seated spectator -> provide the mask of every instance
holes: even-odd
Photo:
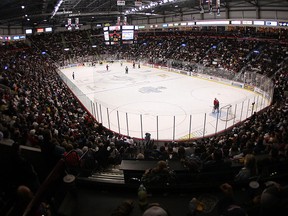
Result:
[[[161,160],[165,160],[166,161],[169,157],[167,150],[166,150],[164,145],[162,145],[162,147],[161,145],[159,149],[160,155],[159,159]]]
[[[185,148],[185,153],[187,157],[190,157],[194,155],[195,153],[196,143],[189,142],[188,147]]]
[[[167,150],[168,154],[168,159],[171,160],[178,160],[179,158],[179,157],[178,153],[174,151],[172,146],[168,146],[168,152]]]
[[[223,153],[221,149],[215,149],[211,155],[211,159],[208,160],[203,164],[202,171],[208,172],[207,171],[221,171],[229,169],[231,166],[231,161],[227,160],[226,161],[223,157]]]
[[[151,150],[147,149],[146,148],[146,153],[147,157],[145,158],[150,159],[159,160],[161,155],[160,151],[158,149],[156,144],[153,145]]]
[[[230,184],[226,183],[225,183],[220,186],[220,190],[221,190],[224,196],[219,202],[217,205],[218,209],[218,214],[224,216],[248,216],[245,209],[241,206],[241,203],[237,200],[235,198],[234,192],[232,187]]]
[[[118,150],[115,146],[115,144],[116,143],[112,142],[111,141],[110,146],[108,146],[109,151],[108,162],[110,164],[114,166],[120,164],[121,162],[121,156]]]
[[[73,148],[72,144],[68,144],[66,147],[66,150],[63,156],[65,160],[66,165],[69,173],[70,170],[71,174],[77,174],[77,172],[80,167],[80,158],[78,154]]]
[[[197,173],[201,171],[202,163],[200,159],[196,157],[192,156],[193,157],[187,157],[183,160],[181,160],[181,161],[185,168],[186,167],[187,167],[191,173]]]
[[[95,159],[97,160],[99,167],[100,170],[105,170],[107,168],[109,159],[108,160],[109,155],[108,146],[103,144],[104,143],[99,143],[98,148],[98,150],[96,150],[95,155]]]
[[[3,144],[11,146],[14,142],[15,141],[10,138],[10,134],[7,128],[3,128],[1,129],[0,127],[0,144]]]
[[[177,150],[178,157],[180,161],[183,160],[185,160],[186,156],[186,151],[184,147],[183,146],[179,146],[178,151]]]
[[[142,177],[142,181],[146,186],[151,185],[157,184],[159,185],[166,186],[173,182],[175,178],[175,174],[170,170],[168,169],[167,164],[165,161],[158,161],[157,166],[153,168],[149,169],[146,170]]]
[[[147,208],[144,212],[142,216],[168,216],[170,215],[169,211],[164,208],[158,203],[150,203]]]
[[[30,189],[30,188],[24,185],[20,185],[17,189],[17,199],[15,204],[14,205],[6,215],[7,216],[16,216],[23,215],[28,205],[32,200],[34,196],[33,192]],[[34,213],[29,215],[36,216],[52,216],[51,211],[48,204],[44,202],[42,202],[36,210],[37,211],[31,212]]]
[[[98,167],[98,164],[95,158],[95,154],[94,150],[91,150],[93,149],[86,146],[85,146],[81,149],[83,150],[83,154],[81,158],[81,165],[82,171],[88,171],[88,175],[89,174]]]
[[[138,153],[136,157],[136,160],[144,160],[145,158],[144,154],[142,153]]]
[[[123,201],[119,206],[116,207],[118,208],[114,209],[110,216],[129,216],[134,207],[133,204],[134,204],[132,200],[127,200]]]
[[[240,154],[241,153],[239,148],[238,148],[237,144],[233,143],[231,147],[230,149],[229,147],[229,154],[228,152],[229,156],[229,157],[233,158],[235,156]]]
[[[269,184],[266,183],[267,187],[268,188],[264,189],[261,195],[260,200],[260,216],[269,216],[273,215],[282,216],[287,215],[288,209],[288,186],[286,185],[284,186],[279,184],[275,182],[268,182]]]
[[[38,175],[35,170],[32,164],[22,156],[20,151],[20,147],[17,142],[12,145],[12,149],[11,155],[7,161],[5,161],[6,165],[5,164],[4,170],[1,171],[6,174],[0,178],[2,178],[6,180],[9,185],[13,188],[17,188],[20,185],[27,185],[33,192],[37,191],[40,185],[40,183]]]
[[[259,173],[261,174],[261,177],[268,177],[272,175],[277,173],[283,172],[285,168],[287,171],[287,162],[288,162],[286,157],[284,155],[280,155],[279,153],[279,149],[276,147],[272,147],[269,152],[268,156],[259,161],[258,162]]]
[[[252,154],[246,154],[244,160],[244,166],[237,174],[234,179],[235,182],[238,183],[248,183],[251,178],[253,177],[257,177],[258,173],[257,164],[255,156]]]

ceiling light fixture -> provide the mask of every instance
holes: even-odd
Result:
[[[58,2],[55,6],[53,11],[52,14],[51,18],[53,18],[55,14],[56,14],[60,7],[63,2],[63,0],[58,0]]]
[[[161,0],[157,2],[151,2],[145,5],[144,6],[142,2],[142,6],[125,11],[125,14],[129,14],[134,13],[140,14],[137,12],[143,11],[148,9],[152,9],[155,8],[160,5],[170,4],[176,2],[176,0]]]

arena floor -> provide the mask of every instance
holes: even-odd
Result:
[[[177,140],[189,138],[197,138],[214,134],[229,127],[233,124],[243,120],[250,116],[255,111],[257,111],[265,107],[267,102],[254,92],[222,84],[212,81],[184,75],[166,70],[153,68],[143,65],[133,68],[131,63],[124,62],[122,67],[119,62],[110,63],[107,71],[106,64],[100,65],[98,64],[94,67],[84,67],[84,66],[62,69],[62,73],[66,76],[68,85],[74,93],[99,122],[113,131],[136,138],[144,138],[146,132],[150,133],[152,139],[163,140]],[[228,115],[224,109],[221,114],[222,118],[227,119],[226,117],[232,113],[235,117],[229,121],[220,120],[220,114],[212,113],[213,105],[213,101],[215,97],[220,101],[220,108],[231,103],[232,107]],[[94,104],[88,103],[83,99],[83,95],[87,96]],[[124,73],[126,65],[129,70],[128,74]],[[73,71],[75,75],[74,80],[72,76]],[[251,107],[253,102],[255,102],[255,106]]]

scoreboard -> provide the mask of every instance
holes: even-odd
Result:
[[[121,41],[122,34],[121,33],[121,26],[109,26],[109,30],[108,32],[109,36],[109,40],[110,44],[119,44]]]
[[[126,44],[130,44],[137,43],[137,34],[138,26],[131,25],[127,25],[119,26],[121,25],[117,26],[108,26],[103,28],[105,44],[108,45]]]

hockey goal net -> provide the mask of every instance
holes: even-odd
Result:
[[[227,105],[226,105],[220,108],[219,115],[219,119],[223,121],[229,121],[234,119],[235,118],[235,114],[233,113],[232,106],[233,105],[229,104]]]

